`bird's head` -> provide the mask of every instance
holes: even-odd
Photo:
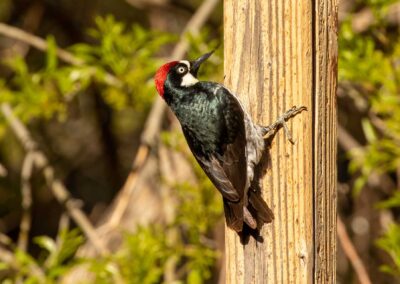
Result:
[[[154,78],[156,88],[160,96],[164,98],[165,86],[167,82],[173,87],[188,87],[193,85],[198,82],[197,75],[200,65],[212,55],[213,51],[212,51],[201,56],[197,59],[193,61],[182,60],[180,61],[173,61],[165,64],[160,67],[157,71]]]

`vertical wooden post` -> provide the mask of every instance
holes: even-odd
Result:
[[[224,0],[224,11],[225,84],[238,95],[256,122],[265,125],[272,123],[281,114],[294,105],[305,105],[309,109],[288,122],[296,143],[293,147],[281,132],[274,138],[270,151],[270,165],[263,182],[263,195],[275,214],[275,220],[262,229],[263,243],[256,243],[254,239],[244,246],[237,235],[230,230],[226,229],[226,283],[335,283],[336,265],[336,97],[337,57],[337,0]]]

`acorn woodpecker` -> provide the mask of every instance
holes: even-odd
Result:
[[[154,77],[157,91],[174,113],[180,122],[182,130],[189,146],[198,163],[212,182],[222,195],[227,226],[237,232],[242,232],[244,224],[253,229],[260,229],[264,223],[270,223],[273,219],[273,213],[262,198],[260,193],[252,186],[255,168],[259,163],[265,148],[265,142],[264,137],[268,134],[275,133],[282,125],[289,136],[285,121],[306,109],[305,107],[293,107],[270,126],[261,126],[253,122],[249,114],[245,111],[236,95],[219,83],[198,80],[197,75],[200,65],[214,52],[210,52],[193,61],[182,60],[167,63],[159,68]],[[291,136],[287,137],[292,142]]]

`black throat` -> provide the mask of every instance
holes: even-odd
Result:
[[[164,89],[164,99],[175,113],[178,107],[182,106],[182,102],[186,102],[186,103],[190,100],[192,100],[194,96],[192,96],[198,92],[196,84],[192,86],[186,87],[182,87],[176,84],[176,82],[172,82],[168,80],[165,82]]]

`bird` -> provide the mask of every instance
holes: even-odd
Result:
[[[156,90],[175,115],[180,123],[183,134],[192,153],[200,166],[216,188],[221,194],[223,199],[225,218],[227,226],[238,233],[242,232],[245,226],[255,230],[260,230],[263,224],[272,222],[274,216],[272,211],[252,184],[255,176],[255,167],[259,164],[265,148],[265,136],[283,127],[290,141],[294,144],[285,122],[290,118],[305,110],[305,106],[293,107],[268,126],[263,126],[253,122],[252,118],[244,108],[238,97],[222,84],[209,81],[200,81],[197,76],[200,67],[215,51],[211,51],[192,61],[187,60],[171,61],[161,66],[156,72],[154,78]]]

